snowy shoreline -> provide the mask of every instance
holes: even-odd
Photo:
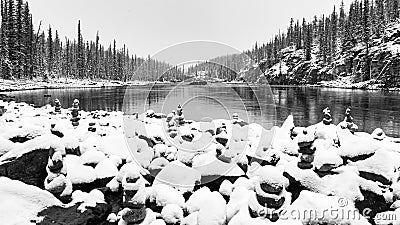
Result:
[[[307,127],[296,127],[292,115],[280,126],[268,130],[257,124],[247,124],[235,115],[229,120],[196,121],[186,120],[181,106],[173,113],[166,115],[150,110],[137,115],[125,115],[121,112],[94,111],[90,112],[79,110],[79,101],[74,101],[72,108],[62,107],[71,103],[61,103],[35,108],[25,103],[6,102],[0,102],[0,195],[7,201],[0,202],[0,210],[6,212],[0,219],[8,223],[19,223],[59,221],[78,218],[82,220],[94,220],[98,223],[123,224],[138,222],[143,225],[166,224],[220,225],[259,224],[365,224],[388,215],[400,217],[400,140],[386,136],[381,129],[377,129],[371,134],[359,132],[349,109],[343,116],[344,120],[337,125],[333,124],[329,109],[325,109],[320,123]],[[341,217],[320,217],[325,209],[339,209],[358,214],[358,219]],[[301,212],[311,209],[320,216],[314,218],[311,214],[301,218],[279,212]],[[90,212],[95,209],[103,212],[94,218]],[[371,211],[370,215],[362,214],[366,209]]]

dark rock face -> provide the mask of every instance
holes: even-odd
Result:
[[[0,165],[0,176],[5,176],[11,179],[18,180],[23,182],[27,184],[34,185],[41,188],[44,188],[44,181],[47,175],[46,168],[48,160],[50,149],[37,149],[24,154],[20,157],[11,160]]]
[[[86,207],[86,211],[82,213],[77,209],[80,205],[76,205],[69,208],[59,207],[61,206],[55,206],[51,207],[39,212],[38,216],[43,217],[43,220],[37,224],[44,225],[53,224],[66,225],[96,225],[109,224],[106,220],[108,216],[111,212],[111,206],[103,203],[99,203],[94,207]]]
[[[356,208],[358,209],[361,214],[363,214],[368,217],[369,221],[371,224],[375,224],[374,220],[373,219],[376,215],[378,213],[383,212],[389,210],[389,206],[386,202],[384,197],[382,196],[369,191],[361,190],[361,192],[364,196],[364,200],[362,201],[356,201],[355,204]]]

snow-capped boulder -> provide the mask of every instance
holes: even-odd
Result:
[[[183,211],[181,207],[177,205],[173,204],[166,204],[168,205],[164,206],[161,212],[161,215],[164,221],[169,224],[178,224],[182,221],[183,217]]]

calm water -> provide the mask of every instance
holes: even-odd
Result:
[[[101,109],[110,111],[119,110],[129,114],[136,112],[142,112],[150,108],[158,112],[168,113],[176,109],[177,104],[182,104],[186,119],[200,120],[207,117],[214,118],[230,118],[233,113],[238,113],[241,118],[249,122],[258,122],[268,129],[274,125],[280,125],[288,116],[293,113],[296,126],[306,126],[322,121],[322,110],[326,107],[330,106],[335,123],[341,122],[345,108],[350,106],[353,112],[353,116],[361,131],[371,132],[376,128],[381,126],[388,135],[400,137],[400,93],[392,92],[352,90],[304,87],[288,87],[276,86],[271,89],[263,87],[235,86],[169,86],[117,87],[109,88],[56,89],[12,92],[7,94],[15,96],[17,101],[22,101],[37,105],[52,104],[55,98],[59,98],[64,108],[70,107],[74,98],[80,99],[81,108],[88,111]],[[50,94],[52,97],[43,97]]]

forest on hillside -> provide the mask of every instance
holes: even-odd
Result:
[[[352,82],[363,82],[371,80],[377,80],[385,86],[398,86],[400,82],[400,62],[399,55],[400,37],[399,0],[354,0],[347,8],[342,1],[339,7],[333,6],[332,14],[316,16],[310,21],[291,18],[286,31],[280,31],[265,43],[255,43],[252,49],[243,52],[242,57],[225,56],[209,61],[221,65],[217,71],[209,74],[226,74],[227,69],[223,67],[229,66],[239,72],[235,76],[231,75],[224,77],[229,80],[242,79],[255,82],[263,75],[271,84],[314,84],[320,81],[336,79],[341,76],[352,76]],[[204,70],[206,63],[197,66],[194,70]],[[257,70],[263,73],[257,75]],[[241,69],[236,69],[239,64]]]
[[[80,20],[77,24],[77,36],[73,40],[67,37],[63,38],[59,37],[57,30],[53,29],[50,24],[47,28],[42,29],[42,24],[35,30],[28,2],[21,0],[1,0],[0,58],[1,72],[0,78],[7,79],[41,79],[46,80],[53,78],[97,79],[120,80],[120,81],[135,80],[149,80],[170,79],[181,76],[183,72],[178,67],[170,65],[164,62],[151,59],[150,56],[142,58],[132,54],[126,46],[118,47],[115,39],[107,46],[103,46],[100,42],[100,36],[98,31],[93,40],[85,39],[82,34]]]

